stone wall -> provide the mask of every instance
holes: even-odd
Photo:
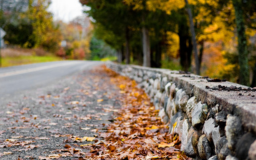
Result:
[[[256,89],[247,87],[233,83],[210,79],[207,77],[203,77],[191,74],[163,69],[155,69],[130,65],[120,65],[112,63],[107,63],[108,67],[120,74],[135,80],[138,84],[138,87],[143,88],[157,108],[160,110],[159,115],[164,123],[168,124],[170,133],[178,133],[181,141],[181,150],[185,152],[188,156],[196,159],[225,160],[233,160],[237,159],[246,160],[256,160],[256,99]]]

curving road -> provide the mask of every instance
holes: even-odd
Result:
[[[28,65],[16,66],[14,67],[0,68],[0,100],[6,98],[4,97],[9,97],[25,92],[23,91],[34,89],[38,87],[46,86],[52,82],[59,80],[71,75],[84,69],[89,68],[93,66],[101,64],[101,62],[83,61],[61,61],[59,62],[55,62],[41,63]]]

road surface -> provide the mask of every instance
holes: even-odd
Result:
[[[120,100],[123,95],[119,92],[119,88],[111,83],[111,77],[103,71],[92,69],[97,66],[103,63],[99,62],[74,61],[65,61],[61,62],[55,62],[27,65],[0,69],[0,160],[33,159],[47,159],[60,156],[64,159],[76,159],[84,157],[84,153],[88,150],[80,145],[86,145],[91,142],[80,138],[87,137],[93,139],[97,137],[96,131],[104,132],[107,126],[113,119],[113,113],[117,111],[121,104]],[[80,154],[72,149],[66,149],[69,148],[79,148]]]
[[[23,91],[34,89],[38,87],[44,86],[50,83],[68,76],[88,67],[100,64],[100,62],[80,61],[62,61],[58,62],[54,62],[42,63],[26,65],[11,67],[4,68],[0,68],[0,101],[7,98],[8,97],[13,96],[25,92]]]

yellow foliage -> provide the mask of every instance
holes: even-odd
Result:
[[[178,34],[171,32],[168,31],[167,34],[167,40],[168,48],[167,52],[168,56],[176,58],[178,54],[179,48],[179,38]]]
[[[156,11],[154,10],[159,9],[164,11],[168,14],[172,14],[171,13],[172,10],[176,10],[184,7],[185,6],[185,2],[184,1],[170,0],[165,1],[153,0],[146,0],[146,6],[143,6],[143,0],[124,0],[124,1],[127,5],[131,5],[135,6],[132,8],[135,10],[141,10],[145,8],[148,10],[152,11]]]

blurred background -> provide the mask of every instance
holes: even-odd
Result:
[[[256,0],[250,0],[169,0],[50,0],[0,0],[0,13],[1,67],[5,67],[24,64],[62,60],[69,60],[73,59],[86,60],[116,61],[123,63],[141,65],[159,68],[167,68],[173,70],[181,70],[195,73],[205,76],[227,80],[249,86],[256,87]]]

